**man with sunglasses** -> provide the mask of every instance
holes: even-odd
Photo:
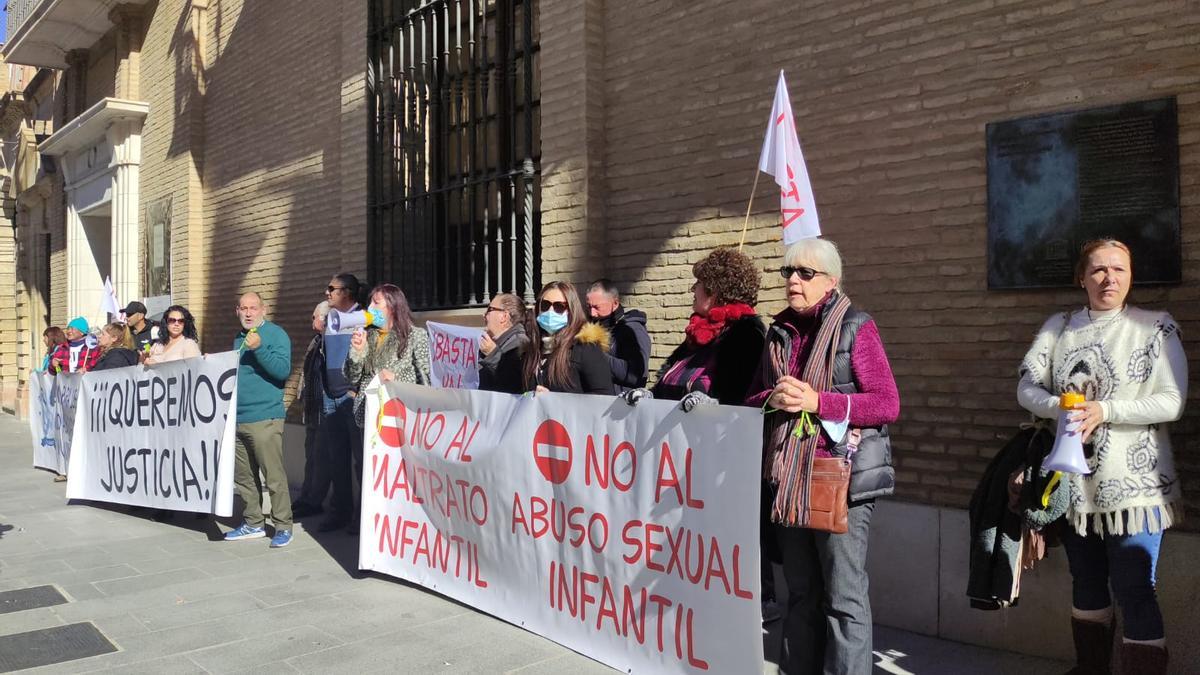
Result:
[[[318,430],[319,461],[314,463],[315,479],[306,483],[310,490],[301,495],[301,514],[314,515],[322,511],[322,504],[333,482],[340,479],[347,485],[352,485],[353,479],[345,475],[355,471],[361,476],[362,454],[362,433],[355,423],[353,407],[356,394],[343,370],[349,352],[352,333],[331,333],[327,332],[323,335],[314,360],[314,366],[321,373],[321,390],[312,392],[320,399]],[[363,290],[361,282],[352,273],[340,273],[332,277],[324,291],[330,312],[346,313],[361,310],[358,299]],[[358,522],[348,514],[336,513],[323,520],[318,527],[320,531],[333,531],[345,527],[349,533],[356,534]]]
[[[142,302],[132,301],[124,309],[125,321],[133,338],[135,350],[140,354],[149,350],[151,344],[159,339],[160,326],[147,318],[147,308]]]
[[[633,389],[644,387],[647,381],[651,342],[646,326],[646,315],[638,310],[627,310],[620,304],[620,295],[616,286],[609,279],[600,279],[592,283],[586,295],[591,321],[605,327],[611,334],[608,357],[617,394]]]

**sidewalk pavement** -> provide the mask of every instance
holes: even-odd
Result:
[[[23,671],[33,673],[121,672],[126,673],[325,673],[329,672],[585,674],[617,672],[557,644],[420,587],[356,570],[357,538],[341,533],[307,532],[304,522],[296,525],[294,542],[285,549],[269,550],[266,540],[226,543],[219,538],[238,521],[177,512],[166,523],[153,520],[149,511],[104,504],[66,504],[64,483],[53,483],[51,473],[30,468],[31,452],[28,425],[9,416],[0,416],[0,592],[46,585],[57,587],[67,603],[0,614],[0,636],[90,621],[118,650]],[[1063,672],[1066,664],[939,640],[880,626],[875,627],[876,673],[1017,673],[1034,675]],[[764,637],[770,655],[778,647],[778,621]],[[777,672],[773,663],[767,662],[763,672]]]

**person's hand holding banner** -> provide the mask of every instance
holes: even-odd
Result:
[[[69,376],[79,381],[70,449],[67,494],[69,498],[232,516],[234,446],[239,352],[230,352],[158,364],[153,369],[135,366]]]
[[[759,540],[760,463],[745,455],[746,444],[762,438],[762,414],[751,408],[709,405],[686,414],[676,402],[643,397],[634,408],[616,397],[548,393],[534,397],[389,383],[367,393],[359,566],[415,582],[530,630],[627,673],[748,673],[762,669]]]

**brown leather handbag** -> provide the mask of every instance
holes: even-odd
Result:
[[[813,458],[807,514],[805,520],[807,528],[840,534],[848,532],[848,493],[851,474],[851,460],[841,457]]]

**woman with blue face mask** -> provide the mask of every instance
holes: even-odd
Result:
[[[526,391],[578,393],[610,395],[614,394],[613,381],[607,355],[609,339],[608,331],[597,324],[590,323],[574,286],[566,282],[552,282],[543,286],[534,309],[535,325],[531,330],[531,339],[524,351],[524,382]]]

